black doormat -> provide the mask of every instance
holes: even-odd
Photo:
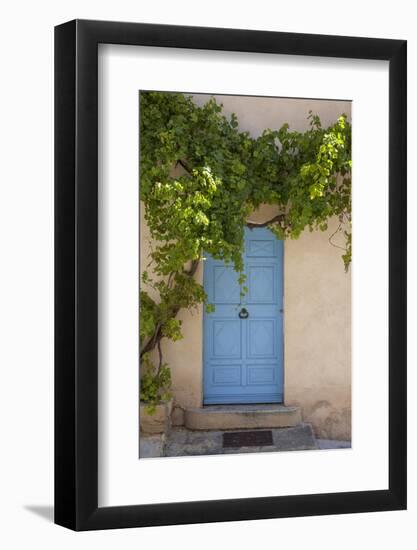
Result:
[[[231,447],[235,448],[239,447],[254,446],[269,446],[273,445],[272,431],[268,430],[269,431],[254,431],[232,432],[227,432],[223,434],[223,448]]]

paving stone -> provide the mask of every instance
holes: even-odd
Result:
[[[152,458],[164,456],[165,434],[145,435],[142,432],[140,436],[139,447],[139,454],[140,458]]]
[[[167,439],[164,450],[164,456],[188,456],[247,453],[260,452],[271,452],[305,450],[312,450],[317,448],[312,429],[309,424],[300,424],[299,427],[272,429],[274,446],[260,446],[254,447],[250,446],[234,448],[223,448],[223,435],[224,431],[194,431],[183,428],[177,429],[173,429],[167,437]]]
[[[317,444],[319,449],[342,449],[351,448],[351,441],[330,440],[328,439],[317,439]]]
[[[207,455],[220,454],[222,451],[222,438],[223,432],[215,431],[202,431],[197,432],[185,429],[173,429],[168,437],[164,452],[164,456],[184,456]]]

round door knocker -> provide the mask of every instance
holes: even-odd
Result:
[[[245,319],[249,317],[249,312],[245,309],[247,308],[242,308],[239,313],[239,318],[244,319]]]

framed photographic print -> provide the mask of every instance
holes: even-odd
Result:
[[[75,530],[84,530],[406,509],[406,41],[395,40],[77,20],[55,28],[55,256],[56,260],[55,391],[55,522]]]

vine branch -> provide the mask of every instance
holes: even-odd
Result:
[[[332,241],[333,237],[341,230],[341,224],[340,222],[336,230],[329,236],[328,241],[330,245],[341,250],[346,251],[347,249],[336,244]]]
[[[177,166],[178,164],[183,167],[186,172],[191,175],[192,175],[192,172],[191,168],[187,165],[185,161],[181,159],[178,159],[176,163]]]
[[[286,218],[287,217],[283,214],[279,214],[266,221],[262,222],[254,222],[249,220],[246,222],[246,226],[251,229],[256,228],[261,228],[266,227],[271,224],[279,222],[280,223],[285,222]]]
[[[140,351],[140,358],[157,347],[159,355],[159,364],[158,371],[162,364],[161,339],[162,341],[163,336],[161,323],[158,323],[155,328],[154,334],[151,337],[143,346]],[[191,265],[188,269],[184,269],[182,273],[188,277],[193,277],[197,270],[199,265],[200,259],[196,259],[191,261]],[[170,313],[172,318],[176,317],[181,308],[178,306],[176,306],[171,309]],[[174,273],[171,273],[168,278],[169,284],[171,281]]]

